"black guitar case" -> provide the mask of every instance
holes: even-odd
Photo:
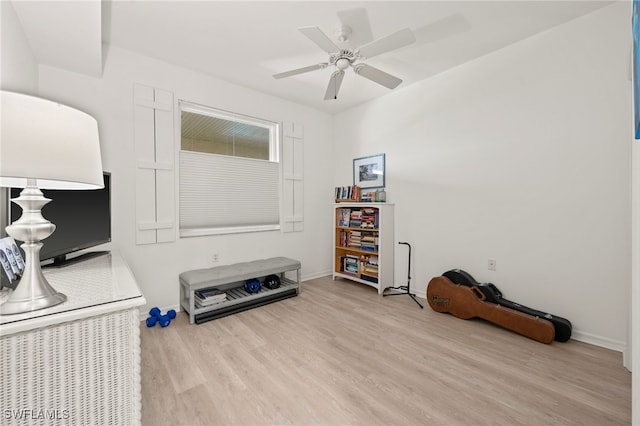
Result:
[[[555,329],[555,336],[554,340],[560,342],[565,342],[570,339],[572,331],[572,326],[569,320],[547,313],[524,306],[504,298],[498,288],[493,283],[479,283],[468,273],[459,269],[454,269],[441,274],[454,283],[470,287],[476,286],[485,296],[487,301],[524,313],[546,319],[552,323]]]

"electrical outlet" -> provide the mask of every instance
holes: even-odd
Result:
[[[213,264],[214,263],[220,262],[219,261],[219,255],[218,253],[214,253],[212,257]]]
[[[496,260],[494,259],[489,259],[488,262],[488,270],[492,271],[496,271]]]

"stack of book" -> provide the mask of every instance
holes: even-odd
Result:
[[[386,202],[386,192],[384,188],[380,189],[376,189],[375,191],[360,191],[360,198],[359,202]]]
[[[361,231],[351,230],[349,233],[348,240],[348,244],[347,242],[348,247],[355,248],[359,249],[361,246]]]
[[[365,191],[361,192],[360,202],[374,202],[375,200],[375,191],[363,192]]]
[[[362,218],[362,214],[361,210],[353,209],[350,213],[350,227],[355,228],[359,228],[361,225]]]
[[[343,265],[343,272],[348,274],[357,275],[359,270],[359,260],[357,256],[351,255],[347,255],[342,257]]]
[[[370,281],[377,282],[378,272],[378,257],[376,256],[362,255],[360,259],[361,261],[361,271],[363,275],[362,278]]]
[[[196,306],[201,308],[204,307],[223,302],[226,300],[226,294],[225,292],[215,288],[210,289],[196,290],[194,293],[196,298],[194,298]]]
[[[377,251],[378,245],[378,239],[376,234],[372,232],[364,232],[361,237],[360,242],[360,249],[368,251],[373,251],[371,252]]]
[[[378,213],[378,209],[372,208],[364,208],[361,215],[361,228],[369,228],[374,229],[378,228],[378,219],[379,215]]]

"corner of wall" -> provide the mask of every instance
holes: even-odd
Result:
[[[0,27],[1,31],[2,47],[0,54],[0,88],[4,90],[8,90],[35,95],[37,95],[38,89],[38,64],[12,4],[10,1],[0,1]]]

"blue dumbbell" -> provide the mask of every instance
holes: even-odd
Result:
[[[157,307],[153,307],[149,312],[149,316],[146,321],[146,325],[150,328],[155,326],[156,323],[158,323],[161,316],[161,312],[159,308]]]
[[[170,324],[171,320],[168,316],[169,315],[162,315],[158,320],[159,323],[162,328],[166,327]]]
[[[155,326],[156,322],[157,322],[157,318],[155,316],[151,316],[146,319],[146,323],[147,327],[151,328],[151,327]]]
[[[176,318],[176,311],[172,309],[168,310],[167,315],[162,315],[160,309],[154,306],[149,312],[149,316],[146,321],[147,327],[153,327],[158,322],[162,328],[166,327],[170,324],[172,319]]]

